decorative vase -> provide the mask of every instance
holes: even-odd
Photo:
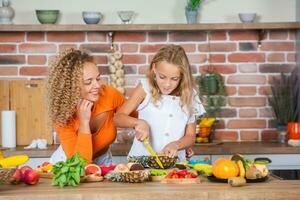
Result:
[[[213,95],[217,93],[218,89],[218,85],[216,77],[214,74],[206,74],[204,80],[204,85],[205,85],[207,89],[207,93],[211,95]]]
[[[10,5],[10,1],[8,0],[2,0],[2,7],[0,7],[0,24],[11,24],[13,23],[12,20],[14,16],[15,13],[13,8]]]
[[[288,139],[300,140],[300,122],[289,122],[288,125]]]
[[[190,10],[186,9],[185,12],[186,17],[188,25],[189,24],[197,23],[198,19],[197,21],[198,17],[198,11],[196,10]]]

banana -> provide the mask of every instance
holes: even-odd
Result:
[[[27,155],[15,155],[17,156],[12,156],[4,158],[5,159],[0,160],[0,166],[4,168],[11,167],[15,167],[23,164],[27,162],[29,158]]]
[[[215,121],[217,119],[215,118],[202,118],[202,120],[200,122],[199,126],[202,127],[211,127]]]
[[[202,173],[204,176],[208,176],[212,174],[212,165],[206,164],[197,163],[197,164],[192,165],[188,165],[197,171]]]
[[[246,174],[245,169],[243,163],[240,159],[239,161],[238,159],[237,164],[239,168],[239,177],[240,177],[244,178],[245,176],[245,172]]]

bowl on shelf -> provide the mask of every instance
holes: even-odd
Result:
[[[130,24],[133,16],[134,16],[135,12],[133,11],[127,10],[129,11],[119,11],[117,12],[119,17],[120,17],[121,21],[125,24]]]
[[[55,24],[57,21],[59,14],[59,10],[36,10],[36,13],[38,21],[42,24]]]
[[[256,17],[256,13],[239,13],[238,15],[241,21],[241,22],[248,23],[254,22],[254,21]]]
[[[97,24],[102,20],[103,16],[101,13],[102,12],[90,11],[83,11],[82,14],[83,21],[87,24]]]

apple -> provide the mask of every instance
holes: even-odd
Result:
[[[9,181],[13,184],[19,184],[21,182],[22,178],[22,173],[20,169],[16,169],[16,170],[12,177],[11,176],[11,181]]]
[[[20,168],[21,174],[21,181],[24,181],[24,176],[25,172],[29,170],[29,171],[33,171],[33,169],[29,166],[24,166]]]
[[[39,180],[39,176],[37,172],[33,170],[26,170],[24,174],[23,175],[23,179],[24,183],[28,184],[29,185],[33,185],[37,184]]]
[[[109,172],[114,170],[116,166],[115,165],[111,165],[105,166],[107,165],[102,165],[100,166],[101,170],[103,176],[107,174]]]

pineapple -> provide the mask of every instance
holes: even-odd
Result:
[[[176,162],[178,158],[177,156],[173,158],[167,157],[169,156],[159,155],[158,157],[163,165],[164,169],[170,168],[170,167],[174,166],[174,165]],[[161,169],[159,165],[157,163],[155,159],[155,157],[151,156],[149,156],[148,166],[151,168],[160,169]]]
[[[128,156],[127,159],[129,163],[133,162],[134,163],[138,163],[142,164],[146,169],[148,166],[149,156]]]
[[[105,178],[114,182],[122,182],[124,181],[124,177],[123,174],[120,173],[115,171],[111,171],[105,175]]]
[[[124,181],[126,182],[135,183],[139,183],[147,181],[149,178],[149,172],[145,170],[136,170],[138,171],[123,172],[122,174],[124,177]]]

